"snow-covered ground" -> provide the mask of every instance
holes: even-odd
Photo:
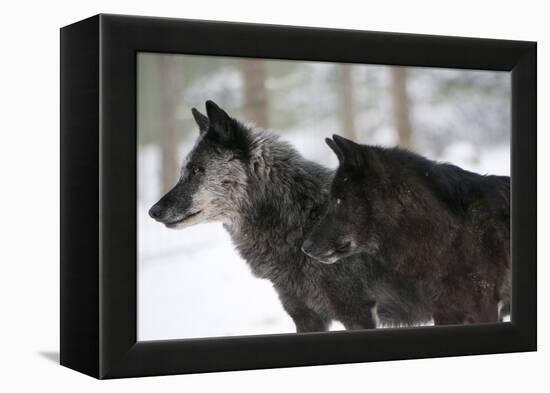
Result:
[[[294,332],[294,323],[284,311],[269,281],[253,277],[246,263],[235,250],[228,235],[220,224],[204,224],[181,230],[170,230],[148,218],[147,211],[159,196],[156,192],[159,166],[158,151],[151,147],[146,147],[139,150],[139,170],[138,233],[139,244],[138,295],[138,340],[149,340],[282,333]],[[478,156],[471,144],[464,141],[447,147],[441,157],[431,157],[444,161],[448,161],[479,173],[509,174],[509,147],[504,145],[485,150]],[[324,143],[318,129],[289,132],[283,135],[305,156],[335,168],[336,161]],[[342,329],[342,324],[334,323],[331,329]],[[181,150],[185,152],[192,146],[184,145]],[[326,136],[331,134],[327,129]]]
[[[147,218],[145,209],[140,206],[140,239],[144,246],[140,247],[139,274],[139,339],[143,340],[256,334],[289,332],[293,331],[293,323],[285,314],[270,283],[253,277],[245,263],[234,250],[229,237],[220,224],[204,224],[180,231],[171,231]],[[149,235],[163,246],[158,248],[153,243],[142,240]],[[151,250],[146,249],[148,243]]]

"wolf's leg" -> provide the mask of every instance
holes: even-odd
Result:
[[[511,308],[510,303],[509,301],[505,302],[504,301],[500,301],[498,305],[498,316],[499,322],[504,322],[504,318],[511,315]]]
[[[498,304],[494,303],[496,304],[491,304],[490,307],[486,307],[482,312],[479,319],[478,323],[486,323],[499,322],[499,309]]]
[[[470,307],[462,310],[452,309],[449,307],[441,306],[434,311],[433,317],[435,325],[464,324],[484,323],[497,322],[499,319],[498,304],[494,301],[486,301],[474,307]]]
[[[355,315],[346,316],[342,316],[339,318],[342,323],[347,330],[355,330],[372,329],[376,328],[379,323],[376,302],[369,302],[362,307],[360,312]]]
[[[510,269],[507,269],[504,275],[504,281],[500,288],[499,293],[497,297],[499,299],[498,306],[498,317],[500,322],[503,322],[506,316],[511,316],[511,276]],[[507,261],[509,263],[509,257]]]
[[[449,309],[448,307],[442,307],[435,310],[433,314],[434,325],[443,325],[462,324],[466,323],[466,316],[464,312]]]
[[[498,301],[486,300],[473,314],[469,322],[474,323],[484,323],[499,322],[499,313],[500,309]]]
[[[296,297],[280,294],[280,299],[285,310],[292,318],[296,326],[297,333],[304,332],[308,332],[327,331],[330,321],[326,318],[323,317],[308,307]]]

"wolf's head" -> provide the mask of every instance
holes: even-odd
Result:
[[[199,129],[199,134],[194,147],[189,153],[182,165],[180,178],[174,187],[155,204],[149,211],[149,215],[154,219],[170,228],[182,228],[204,222],[220,221],[226,223],[230,222],[232,213],[245,196],[246,182],[246,164],[249,139],[249,131],[238,122],[232,118],[212,101],[206,101],[207,117],[193,107],[192,112]]]
[[[308,255],[326,264],[334,263],[343,258],[360,252],[373,253],[378,249],[377,223],[383,219],[384,168],[377,156],[377,151],[372,147],[360,145],[334,134],[333,139],[325,139],[328,145],[338,157],[339,165],[331,186],[329,202],[326,210],[322,218],[308,235],[302,246],[302,250]]]

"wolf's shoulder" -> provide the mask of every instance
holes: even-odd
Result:
[[[409,182],[415,182],[423,185],[427,191],[434,195],[455,212],[465,212],[470,205],[500,200],[509,204],[510,177],[481,174],[469,171],[451,163],[432,160],[413,152],[397,148],[383,150],[386,155],[386,161],[396,177]]]

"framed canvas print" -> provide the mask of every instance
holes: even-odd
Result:
[[[61,29],[61,364],[97,378],[107,378],[529,351],[536,351],[536,43],[532,42],[432,36],[109,15],[98,15]]]

